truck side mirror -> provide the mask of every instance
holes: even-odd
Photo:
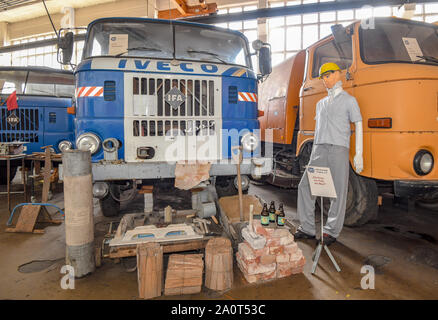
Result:
[[[71,61],[72,56],[73,52],[74,37],[73,32],[67,32],[64,36],[59,38],[58,41],[58,56],[59,58],[59,52],[61,49],[62,55],[62,59],[60,62],[58,58],[58,61],[59,63],[64,64],[69,64]]]
[[[272,72],[271,53],[270,47],[264,46],[259,51],[259,67],[260,73],[264,76],[269,74]]]
[[[272,71],[271,57],[271,53],[270,44],[262,42],[261,40],[255,40],[252,44],[254,51],[255,49],[258,53],[259,63],[259,71],[262,76],[269,75]]]

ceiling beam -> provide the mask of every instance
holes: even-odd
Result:
[[[346,0],[342,1],[336,1],[316,3],[272,8],[264,8],[251,11],[242,12],[219,15],[215,14],[207,16],[189,17],[183,19],[183,20],[208,24],[229,22],[245,20],[251,20],[259,18],[267,18],[290,15],[322,12],[339,10],[354,9],[359,9],[365,6],[379,7],[389,5],[402,5],[409,2],[406,0]],[[438,0],[417,0],[416,4],[435,2]]]
[[[175,3],[177,10],[181,13],[179,14],[183,15],[183,16],[187,14],[187,4],[185,0],[173,0],[173,2]]]

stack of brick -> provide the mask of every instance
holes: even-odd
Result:
[[[302,273],[305,263],[305,258],[295,242],[293,236],[288,229],[282,228],[274,228],[264,227],[260,224],[260,220],[253,220],[253,230],[258,234],[266,237],[266,245],[260,249],[254,249],[249,242],[245,241],[239,244],[236,258],[239,268],[248,282],[252,283],[270,280],[278,278],[283,278],[295,274]]]

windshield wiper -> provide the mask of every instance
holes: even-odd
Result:
[[[437,58],[430,56],[417,56],[417,57],[427,61],[430,62],[438,63],[438,58]]]
[[[186,51],[189,53],[197,53],[206,54],[214,57],[220,61],[225,64],[227,64],[227,62],[221,59],[218,54],[213,53],[206,51],[196,50],[192,50],[190,49]]]
[[[129,52],[129,51],[136,50],[153,51],[157,52],[161,52],[163,50],[159,49],[150,47],[132,47],[134,48],[129,48],[124,52],[120,53],[114,56],[117,57],[118,57]]]

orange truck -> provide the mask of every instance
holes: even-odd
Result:
[[[351,226],[361,225],[378,216],[378,195],[388,191],[399,197],[410,197],[431,201],[438,201],[438,169],[435,162],[438,156],[438,25],[395,18],[376,18],[368,21],[357,21],[346,27],[339,25],[332,26],[332,34],[324,38],[273,68],[272,74],[259,86],[259,109],[262,140],[267,150],[272,150],[275,159],[272,173],[264,178],[270,183],[284,187],[296,188],[311,154],[314,135],[316,103],[328,93],[317,75],[321,65],[327,62],[337,63],[343,71],[343,89],[357,98],[363,119],[363,148],[364,168],[359,176],[352,168],[355,151],[355,137],[353,124],[350,146],[350,175],[345,224]]]

